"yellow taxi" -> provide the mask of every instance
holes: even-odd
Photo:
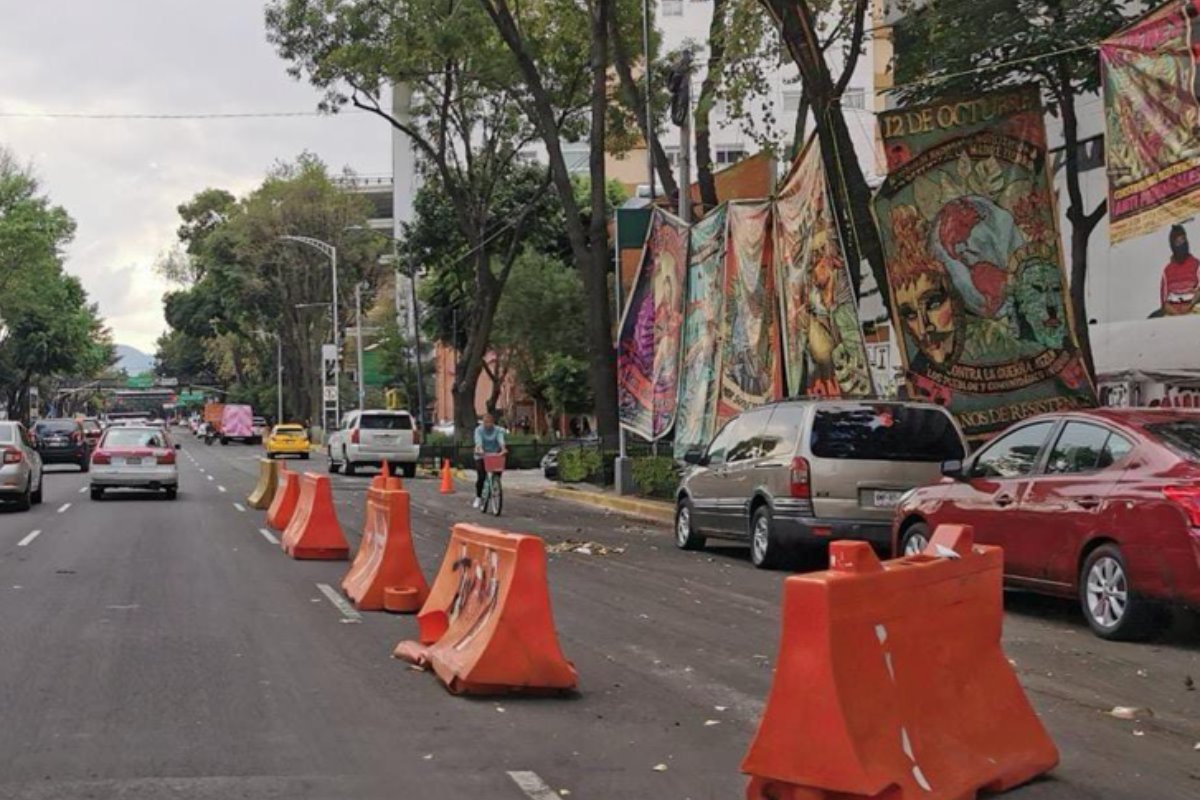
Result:
[[[300,424],[282,424],[274,426],[265,442],[265,447],[268,458],[274,458],[280,455],[298,455],[303,459],[308,460],[310,453],[310,443],[307,430]]]

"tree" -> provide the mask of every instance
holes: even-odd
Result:
[[[861,285],[861,260],[867,259],[885,304],[890,299],[880,239],[871,214],[871,191],[862,172],[841,107],[841,98],[851,79],[863,49],[869,0],[846,0],[840,7],[840,16],[826,41],[820,38],[822,26],[818,14],[827,7],[821,0],[759,0],[778,26],[786,50],[798,67],[808,104],[812,112],[826,174],[830,182],[831,205],[841,231],[851,278],[857,293]],[[826,50],[844,31],[846,36],[842,72],[835,79],[826,59]],[[967,16],[973,25],[978,16]]]
[[[1146,7],[1147,3],[1101,0],[1014,0],[982,6],[971,0],[939,0],[903,20],[896,30],[897,53],[903,52],[896,63],[896,95],[906,102],[926,102],[941,96],[974,95],[1008,86],[1032,82],[1040,87],[1047,110],[1062,121],[1066,189],[1068,200],[1066,216],[1071,228],[1070,292],[1075,328],[1089,371],[1094,374],[1086,306],[1086,285],[1089,238],[1107,211],[1106,199],[1087,209],[1082,191],[1078,105],[1081,98],[1096,94],[1100,85],[1099,63],[1092,44],[1115,31]]]
[[[475,388],[484,367],[495,310],[524,235],[550,185],[548,175],[522,199],[524,205],[501,207],[514,196],[508,191],[520,169],[521,152],[535,135],[513,81],[513,61],[474,0],[381,0],[367,4],[332,0],[274,0],[266,10],[268,37],[296,77],[304,76],[325,93],[321,107],[332,112],[349,104],[374,114],[410,138],[430,181],[448,198],[467,262],[472,266],[472,304],[465,318],[462,358],[454,380],[456,428],[465,432],[475,427]],[[400,86],[412,91],[411,114],[394,114],[384,108],[381,95],[387,86]],[[573,113],[567,109],[558,124],[564,126]],[[578,74],[567,77],[570,83],[582,83]]]

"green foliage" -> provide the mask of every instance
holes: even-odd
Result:
[[[536,376],[536,380],[554,414],[558,415],[584,412],[591,408],[593,396],[588,380],[587,361],[561,353],[553,353],[547,359],[545,365]]]
[[[112,341],[94,304],[90,304],[79,280],[63,270],[63,250],[74,235],[75,225],[65,210],[50,203],[30,171],[18,165],[9,152],[0,148],[0,389],[10,417],[26,417],[25,397],[31,385],[52,390],[61,377],[94,377],[110,367],[114,360]]]
[[[679,484],[679,470],[673,458],[666,456],[648,456],[631,459],[632,477],[635,489],[638,494],[647,497],[672,499]]]
[[[559,478],[562,482],[571,483],[587,481],[594,481],[602,477],[603,458],[599,448],[583,446],[584,447],[565,447],[560,451],[558,456]]]

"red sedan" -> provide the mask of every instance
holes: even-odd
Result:
[[[900,500],[894,522],[893,541],[897,552],[909,554],[922,550],[934,528],[943,522],[973,525],[976,542],[1004,547],[1006,582],[1013,586],[1053,595],[1079,598],[1086,620],[1099,636],[1110,639],[1137,639],[1151,636],[1166,618],[1162,608],[1170,604],[1200,608],[1200,413],[1178,410],[1134,409],[1099,409],[1090,411],[1043,415],[1022,421],[985,445],[965,462],[945,462],[941,482],[913,490]]]

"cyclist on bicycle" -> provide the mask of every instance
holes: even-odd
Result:
[[[477,509],[482,507],[482,495],[487,476],[483,456],[496,454],[507,455],[507,449],[504,429],[496,425],[494,415],[486,412],[482,421],[476,428],[474,432],[474,457],[477,474],[476,487],[476,495],[472,506]]]

